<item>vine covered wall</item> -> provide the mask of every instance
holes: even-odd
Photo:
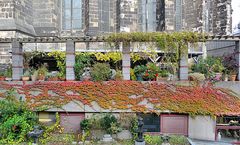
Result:
[[[150,82],[152,83],[146,83],[131,81],[111,81],[107,82],[37,82],[29,84],[17,84],[2,82],[0,83],[0,87],[3,90],[8,90],[12,88],[16,89],[19,95],[24,96],[30,108],[34,110],[44,110],[52,108],[59,108],[73,101],[77,101],[82,102],[78,105],[83,108],[86,106],[93,107],[94,102],[98,104],[101,108],[111,110],[109,111],[120,110],[130,110],[136,112],[145,112],[143,113],[152,112],[158,113],[165,112],[186,113],[193,116],[196,115],[240,115],[240,99],[232,95],[225,90],[213,88],[214,87],[208,85],[204,86],[186,86],[172,85],[164,83]],[[1,90],[0,96],[4,97],[5,92]]]

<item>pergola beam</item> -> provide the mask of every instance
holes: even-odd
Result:
[[[87,36],[83,37],[38,37],[20,38],[0,38],[0,43],[11,43],[15,41],[22,43],[65,43],[69,40],[73,40],[72,41],[81,43],[88,42],[107,42],[106,36],[96,37],[92,37]],[[200,40],[199,42],[210,41],[240,41],[240,36],[221,35],[213,35],[211,36],[206,36],[205,39]]]

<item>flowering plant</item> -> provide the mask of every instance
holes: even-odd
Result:
[[[157,64],[152,63],[148,63],[147,65],[147,69],[144,75],[144,78],[147,80],[156,80],[156,77],[158,77],[158,75],[160,72],[161,71],[159,67],[157,66],[155,65]]]
[[[223,58],[223,64],[226,69],[224,70],[226,74],[236,74],[237,72],[237,68],[238,66],[236,58],[235,53],[231,53],[233,54],[224,55]]]

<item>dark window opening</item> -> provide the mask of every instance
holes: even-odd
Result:
[[[160,116],[159,116],[155,114],[141,114],[139,115],[143,118],[144,126],[144,128],[143,126],[145,132],[160,132]]]

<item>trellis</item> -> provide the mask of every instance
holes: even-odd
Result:
[[[12,45],[12,60],[13,80],[20,80],[22,75],[23,75],[23,43],[65,43],[66,45],[66,80],[75,80],[74,70],[75,58],[75,44],[78,43],[87,43],[94,42],[98,43],[103,42],[107,42],[109,41],[106,36],[96,37],[92,37],[87,36],[83,37],[44,37],[22,38],[0,38],[0,43],[11,43]],[[240,36],[218,35],[215,35],[211,36],[204,36],[201,40],[200,38],[199,42],[212,41],[234,41],[237,53],[238,66],[239,66],[238,70],[238,74],[240,74],[240,48],[239,44],[240,40]],[[124,80],[130,80],[130,45],[131,44],[120,41],[119,44],[125,43],[127,45],[122,45],[122,71]],[[179,59],[179,79],[182,80],[187,80],[188,78],[188,58],[185,56]],[[240,80],[240,75],[238,75],[238,80]]]

